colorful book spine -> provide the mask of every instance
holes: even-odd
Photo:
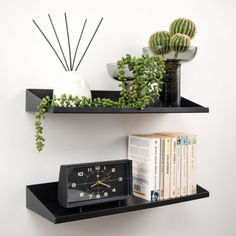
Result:
[[[177,174],[176,179],[176,197],[180,197],[181,195],[181,148],[182,150],[181,143],[181,136],[177,136],[177,146],[176,163],[176,176]]]
[[[182,136],[181,139],[181,147],[182,145],[181,152],[181,196],[186,196],[187,194],[187,157],[188,153],[187,146],[187,136]]]
[[[171,164],[171,171],[170,178],[171,176],[170,185],[170,196],[171,198],[175,198],[177,195],[177,139],[173,137],[172,139],[171,137],[171,156],[170,160]]]
[[[196,135],[191,135],[188,139],[188,175],[188,195],[195,194],[196,194],[197,190],[196,177],[196,146],[197,140]]]
[[[165,138],[165,152],[164,169],[164,199],[169,199],[170,197],[170,180],[171,176],[170,169],[170,155],[171,151],[170,146],[171,148],[170,138]]]

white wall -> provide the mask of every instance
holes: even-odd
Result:
[[[207,235],[235,235],[236,206],[235,201],[236,193],[235,186],[236,182],[235,173],[236,158],[235,154],[236,110],[235,88],[236,84],[235,72],[236,64],[235,56],[236,18],[235,12],[236,4],[234,0],[216,1],[190,0],[169,1],[147,0],[101,0],[97,1],[67,0],[43,0],[39,1],[27,0],[0,0],[0,76],[1,80],[0,151],[1,164],[0,169],[0,235],[13,236],[68,235],[130,235]],[[34,115],[25,112],[25,88],[53,88],[58,73],[62,72],[62,68],[46,43],[31,21],[34,17],[43,29],[54,38],[46,13],[51,13],[59,32],[65,32],[63,17],[64,10],[68,13],[71,31],[77,38],[84,19],[88,17],[87,33],[91,35],[100,17],[104,15],[104,21],[93,43],[80,68],[81,74],[85,76],[93,89],[117,89],[117,83],[108,76],[106,70],[106,63],[115,61],[128,52],[137,56],[141,54],[143,46],[147,45],[148,35],[157,30],[168,29],[169,23],[177,17],[188,17],[196,21],[198,32],[193,44],[199,47],[198,55],[193,61],[182,66],[182,95],[210,108],[210,114],[110,115],[47,115],[44,127],[46,142],[45,150],[38,155],[34,145]],[[198,183],[210,191],[211,198],[153,209],[55,225],[25,208],[25,185],[57,180],[60,164],[114,159],[126,157],[126,134],[140,132],[167,131],[176,130],[198,133]]]

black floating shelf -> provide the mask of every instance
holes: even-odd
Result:
[[[132,196],[127,200],[119,203],[115,202],[89,206],[90,207],[76,208],[71,208],[69,209],[61,207],[58,202],[57,199],[58,182],[52,182],[43,184],[31,185],[26,187],[26,204],[27,208],[31,210],[45,218],[54,223],[61,223],[91,218],[133,211],[151,208],[183,202],[188,201],[209,197],[209,192],[200,186],[197,186],[197,194],[187,196],[178,198],[153,202],[148,201]]]
[[[204,107],[182,97],[181,100],[181,107],[168,107],[164,105],[166,104],[160,103],[152,104],[144,109],[142,110],[135,108],[76,108],[78,107],[68,108],[59,107],[53,108],[49,107],[46,112],[55,113],[93,113],[97,114],[102,113],[115,113],[119,114],[123,113],[127,114],[132,113],[205,113],[209,112],[209,107]],[[52,98],[53,94],[53,89],[26,89],[26,112],[37,112],[37,107],[41,102],[42,98],[49,96]],[[91,90],[92,98],[98,98],[96,97],[105,98],[109,98],[115,101],[119,98],[120,91],[111,91],[95,90]]]

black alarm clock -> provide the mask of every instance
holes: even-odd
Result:
[[[62,165],[60,168],[59,182],[58,189],[58,200],[61,205],[66,208],[79,207],[108,202],[125,200],[132,195],[132,161],[126,159],[122,160],[99,162],[87,163],[68,165]]]

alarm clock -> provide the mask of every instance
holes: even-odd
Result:
[[[58,189],[58,201],[60,205],[66,208],[79,207],[115,201],[125,200],[132,195],[132,161],[127,159],[123,160],[119,160],[101,162],[85,163],[69,165],[62,165],[60,168],[59,180]]]

